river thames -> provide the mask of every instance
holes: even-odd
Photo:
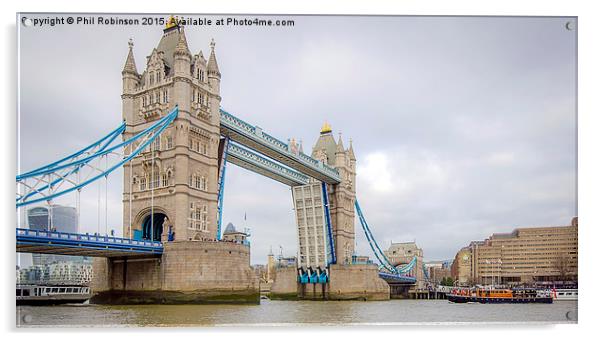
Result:
[[[260,305],[139,305],[117,306],[83,304],[79,305],[47,306],[38,307],[28,306],[16,306],[17,325],[21,327],[65,327],[92,326],[101,327],[130,326],[134,327],[153,326],[189,326],[276,325],[399,324],[441,323],[577,323],[577,301],[557,301],[551,304],[457,304],[442,300],[397,300],[370,302],[346,301],[278,301],[262,300]]]

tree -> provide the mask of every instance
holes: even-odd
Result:
[[[449,277],[443,277],[441,280],[440,285],[445,286],[452,286],[454,285],[454,281],[453,278]]]

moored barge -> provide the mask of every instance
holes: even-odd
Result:
[[[533,289],[507,289],[483,288],[467,289],[454,289],[447,297],[450,302],[459,303],[492,303],[496,304],[501,303],[553,303],[553,299],[551,295],[547,294],[543,294]]]

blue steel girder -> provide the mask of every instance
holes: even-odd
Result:
[[[220,130],[221,134],[246,147],[259,152],[297,171],[329,184],[337,184],[342,182],[337,170],[303,153],[295,153],[289,149],[287,144],[262,131],[261,129],[250,124],[225,111],[220,109]]]
[[[279,164],[252,151],[230,142],[227,146],[227,161],[241,167],[268,177],[287,185],[292,186],[305,185],[309,183],[309,177],[303,174]]]
[[[402,275],[396,274],[392,274],[384,272],[379,272],[379,277],[380,277],[389,283],[400,284],[412,284],[416,283],[416,278],[411,276]]]
[[[172,111],[153,123],[143,130],[121,142],[116,142],[116,137],[125,131],[125,125],[121,124],[116,130],[89,146],[60,160],[34,170],[16,176],[17,193],[16,200],[16,208],[40,202],[49,202],[53,199],[80,189],[100,179],[105,178],[111,173],[138,155],[156,139],[178,115],[177,105]],[[109,156],[113,156],[114,160],[108,163]],[[104,158],[105,166],[100,165]],[[125,153],[129,148],[129,153]]]
[[[79,256],[102,257],[137,257],[161,255],[163,252],[163,243],[154,241],[145,241],[114,237],[40,230],[35,230],[16,228],[16,251],[24,253],[34,253],[55,254]]]

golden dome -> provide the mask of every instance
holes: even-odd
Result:
[[[330,126],[328,122],[325,122],[322,127],[320,133],[323,134],[332,132],[331,126]]]

